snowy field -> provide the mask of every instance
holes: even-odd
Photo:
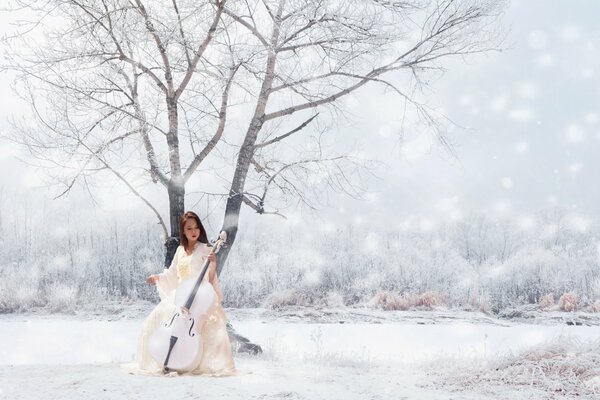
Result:
[[[590,361],[591,349],[600,350],[600,328],[593,326],[530,324],[499,320],[477,313],[440,313],[390,313],[387,320],[364,322],[364,318],[349,316],[345,310],[330,310],[329,314],[346,317],[336,323],[309,322],[320,311],[307,309],[302,320],[297,309],[275,315],[264,310],[227,310],[236,330],[262,346],[265,352],[257,357],[237,354],[235,360],[241,375],[227,378],[191,377],[163,378],[129,375],[120,370],[120,364],[132,361],[142,320],[135,311],[127,318],[44,315],[4,315],[0,317],[1,362],[0,383],[0,399],[58,398],[139,399],[162,396],[171,398],[276,399],[430,399],[593,399],[595,391],[600,394],[600,354]],[[507,384],[505,376],[493,375],[499,365],[505,365],[504,374],[514,373],[514,361],[523,366],[523,376],[533,373],[524,362],[527,352],[539,351],[552,352],[552,359],[542,360],[536,368],[542,369],[562,357],[560,369],[565,381],[560,388],[552,390],[538,382]],[[565,362],[584,368],[580,358],[593,367],[574,383]],[[556,352],[556,346],[566,348],[563,355]]]

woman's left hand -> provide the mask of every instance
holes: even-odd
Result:
[[[210,262],[211,263],[215,263],[216,265],[216,254],[212,252],[211,252],[208,257],[208,259]]]

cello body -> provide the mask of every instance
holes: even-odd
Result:
[[[175,301],[176,309],[168,320],[164,321],[152,334],[149,339],[149,352],[153,359],[162,366],[165,373],[172,371],[183,372],[189,372],[198,366],[202,357],[204,340],[201,336],[202,328],[207,319],[214,311],[217,305],[217,295],[211,283],[203,278],[207,272],[209,262],[206,260],[200,274],[182,281],[175,293]],[[222,231],[219,239],[213,248],[213,252],[218,251],[224,240]]]

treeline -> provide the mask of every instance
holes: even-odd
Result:
[[[548,309],[566,293],[575,304],[575,308],[598,307],[600,296],[600,245],[598,223],[588,217],[559,209],[550,209],[529,217],[490,217],[483,214],[473,214],[461,220],[432,228],[415,223],[386,228],[353,223],[322,230],[318,228],[307,233],[307,225],[281,224],[244,224],[221,277],[226,307],[284,307],[290,305],[325,307],[368,306],[390,309],[406,309],[414,307],[457,307],[497,313],[507,308],[527,304],[542,304]],[[158,301],[155,290],[144,283],[146,277],[161,270],[163,263],[162,231],[147,216],[130,214],[118,217],[107,213],[88,214],[83,210],[48,215],[39,210],[28,216],[18,211],[1,223],[0,312],[19,312],[35,307],[43,307],[50,311],[66,311],[83,306],[100,308],[107,300]]]

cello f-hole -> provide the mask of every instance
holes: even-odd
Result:
[[[164,325],[166,326],[164,327],[168,327],[167,328],[171,326],[175,318],[179,316],[179,313],[175,313],[172,317],[170,321]]]
[[[192,331],[195,324],[195,322],[194,318],[190,318],[189,321],[191,321],[191,325],[188,334],[191,337],[195,337],[196,334],[193,332]]]

